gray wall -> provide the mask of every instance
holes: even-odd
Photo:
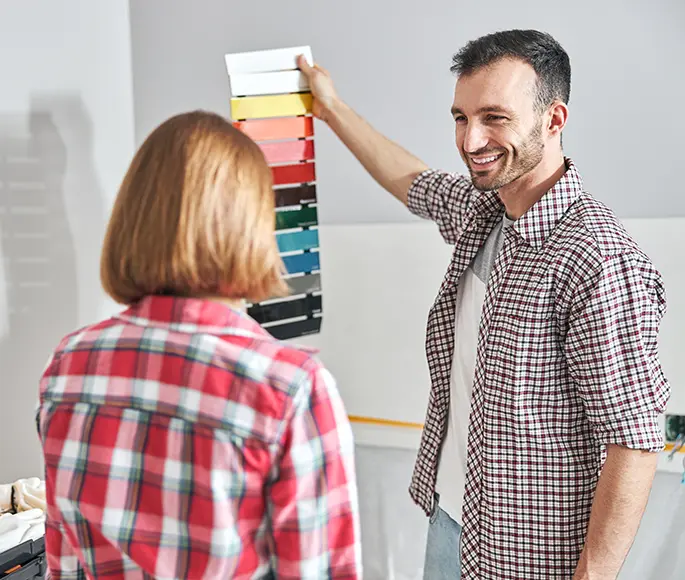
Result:
[[[621,217],[685,216],[685,196],[682,191],[680,135],[685,134],[685,116],[680,113],[680,104],[685,101],[685,33],[685,3],[680,0],[578,0],[573,3],[546,0],[473,2],[426,0],[404,4],[390,0],[347,0],[343,2],[261,0],[240,2],[225,0],[146,0],[131,3],[132,51],[137,142],[167,116],[187,109],[205,108],[229,115],[229,87],[223,61],[223,53],[311,44],[316,59],[332,72],[341,95],[379,129],[424,159],[429,164],[448,169],[463,169],[453,142],[453,126],[449,114],[454,80],[449,72],[451,55],[469,39],[501,28],[538,28],[552,33],[570,53],[573,70],[571,117],[565,136],[565,152],[577,162],[589,190],[616,210]],[[326,127],[319,124],[316,133],[322,223],[345,223],[410,221],[414,218],[375,185]]]
[[[0,99],[0,484],[24,477],[43,476],[42,456],[34,420],[40,377],[51,352],[65,334],[119,310],[105,296],[99,284],[99,257],[102,235],[112,201],[134,149],[128,0],[112,0],[97,5],[90,0],[5,0],[0,3],[0,69],[2,76]]]

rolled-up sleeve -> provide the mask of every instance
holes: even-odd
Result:
[[[432,169],[428,169],[418,175],[413,181],[408,193],[407,207],[411,212],[420,217],[434,221],[438,226],[440,233],[447,243],[451,244],[455,243],[464,219],[473,190],[473,186],[470,180],[464,176],[452,173]]]
[[[664,443],[659,417],[664,412],[670,396],[670,386],[663,372],[658,355],[658,340],[659,326],[665,310],[665,293],[661,276],[643,255],[626,254],[604,258],[586,289],[578,293],[577,303],[571,312],[565,350],[570,372],[577,385],[579,395],[583,401],[587,417],[599,442],[654,452],[662,451]]]

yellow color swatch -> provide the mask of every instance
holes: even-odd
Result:
[[[312,97],[311,93],[296,93],[294,94],[277,95],[235,98],[231,99],[231,115],[234,120],[277,117],[285,117],[303,115],[310,113],[312,108]]]

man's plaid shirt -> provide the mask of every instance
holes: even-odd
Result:
[[[558,183],[505,233],[505,240],[489,279],[480,325],[469,427],[462,539],[463,580],[571,579],[583,546],[596,485],[609,443],[656,452],[664,446],[659,420],[671,391],[658,359],[658,327],[666,307],[661,276],[609,209],[584,191],[580,175],[570,158],[566,160],[567,171]],[[439,453],[447,423],[455,325],[455,307],[460,277],[503,215],[504,207],[495,192],[477,192],[468,178],[429,169],[416,178],[409,192],[408,208],[416,214],[436,222],[445,241],[455,246],[453,257],[428,319],[426,348],[432,384],[426,420],[410,493],[427,514],[432,510]]]

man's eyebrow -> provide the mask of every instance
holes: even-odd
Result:
[[[513,112],[506,108],[500,106],[492,105],[480,107],[476,112],[477,114],[486,113],[503,113],[509,116],[513,116]],[[462,110],[458,107],[453,106],[451,109],[451,113],[453,117],[464,114]]]
[[[513,116],[513,111],[505,107],[494,105],[482,107],[478,110],[478,113],[483,113],[487,112],[494,113],[503,113],[510,116]]]

